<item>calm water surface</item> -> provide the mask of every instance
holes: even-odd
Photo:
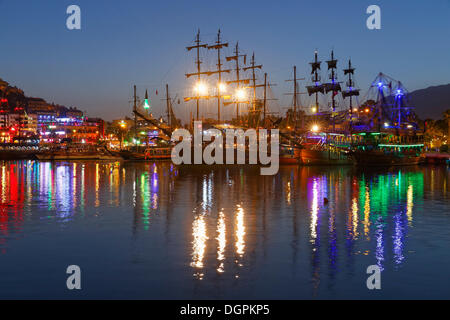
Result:
[[[301,167],[282,167],[276,176],[260,176],[258,168],[178,168],[169,163],[49,162],[25,161],[0,162],[0,298],[159,298],[192,299],[246,298],[250,299],[393,298],[450,298],[450,226],[449,193],[450,171],[445,167],[410,167],[374,170],[364,170],[353,168]],[[72,264],[80,265],[82,274],[82,291],[66,290],[66,267]],[[366,289],[366,267],[375,264],[382,268],[382,289],[377,291]]]

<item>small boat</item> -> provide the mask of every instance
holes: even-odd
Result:
[[[172,148],[170,147],[150,147],[144,150],[144,159],[147,160],[167,160],[171,159],[171,152]]]
[[[119,155],[121,154],[114,153],[108,150],[104,151],[106,152],[100,152],[99,151],[98,160],[113,161],[119,161],[124,159]]]
[[[36,154],[36,158],[39,160],[48,160],[52,161],[57,160],[104,160],[115,161],[123,159],[118,155],[104,148],[98,148],[92,145],[78,144],[70,144],[68,145],[64,145],[42,151]]]
[[[35,155],[39,152],[39,147],[37,146],[22,145],[8,144],[0,144],[0,160],[18,160],[35,159]]]
[[[149,147],[143,150],[131,151],[133,150],[123,150],[118,152],[123,159],[128,160],[141,160],[145,161],[162,160],[171,160],[171,147]]]
[[[16,137],[13,142],[9,143],[0,143],[0,160],[16,160],[35,159],[35,154],[39,152],[39,139],[36,137]]]
[[[46,151],[36,154],[37,160],[51,160],[49,161],[58,160],[98,160],[100,155],[96,152],[85,151],[81,151],[77,152],[73,150],[56,150],[54,151]]]

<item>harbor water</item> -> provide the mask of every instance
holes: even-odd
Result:
[[[334,299],[450,298],[450,209],[450,170],[445,166],[421,166],[382,168],[282,166],[275,176],[261,176],[258,167],[178,167],[169,162],[122,162],[76,161],[71,162],[1,161],[0,166],[0,298],[76,299],[81,298],[130,299]],[[67,290],[68,265],[78,265],[81,270],[81,290]],[[367,289],[367,267],[377,265],[381,271],[381,290]]]

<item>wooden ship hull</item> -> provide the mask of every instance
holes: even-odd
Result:
[[[355,161],[350,154],[340,150],[335,151],[330,149],[319,149],[305,148],[301,150],[301,160],[302,164],[307,165],[353,165]]]
[[[141,152],[140,151],[136,151],[124,150],[117,153],[124,159],[132,161],[144,161],[167,160],[171,160],[171,147],[166,148],[149,148]]]
[[[71,149],[66,150],[53,150],[36,153],[35,157],[39,160],[48,161],[71,160],[98,160],[117,161],[122,159],[119,155],[111,151],[105,149],[103,150],[93,150]]]
[[[378,151],[357,151],[353,153],[354,157],[358,166],[387,166],[410,165],[418,165],[424,161],[424,157],[422,155],[414,154],[396,153],[398,154],[386,154],[382,152]]]
[[[78,153],[66,152],[44,152],[40,153],[36,153],[36,158],[39,160],[47,160],[51,161],[58,160],[99,160],[100,156],[98,153],[94,152],[87,152],[83,153],[83,152]]]

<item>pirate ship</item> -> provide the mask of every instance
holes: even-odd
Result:
[[[418,126],[416,117],[412,107],[408,100],[408,93],[402,83],[380,72],[373,82],[370,88],[367,101],[360,111],[361,116],[356,123],[352,124],[353,134],[355,138],[352,153],[358,165],[374,165],[378,166],[393,165],[412,165],[420,163],[424,159],[423,148],[423,133]]]
[[[305,132],[302,138],[301,160],[304,165],[349,165],[354,164],[350,152],[349,138],[345,129],[345,112],[338,112],[338,107],[337,96],[342,90],[340,83],[337,77],[337,64],[338,60],[334,58],[334,51],[331,52],[330,60],[326,61],[328,67],[329,77],[329,81],[325,83],[321,82],[320,72],[321,63],[318,59],[318,53],[316,50],[314,56],[314,61],[310,63],[311,67],[311,80],[312,84],[306,87],[309,96],[315,95],[315,102],[311,108],[312,114],[309,118],[309,122],[311,126],[310,130]],[[327,110],[321,110],[319,103],[319,94],[327,95],[331,92],[331,100]]]

